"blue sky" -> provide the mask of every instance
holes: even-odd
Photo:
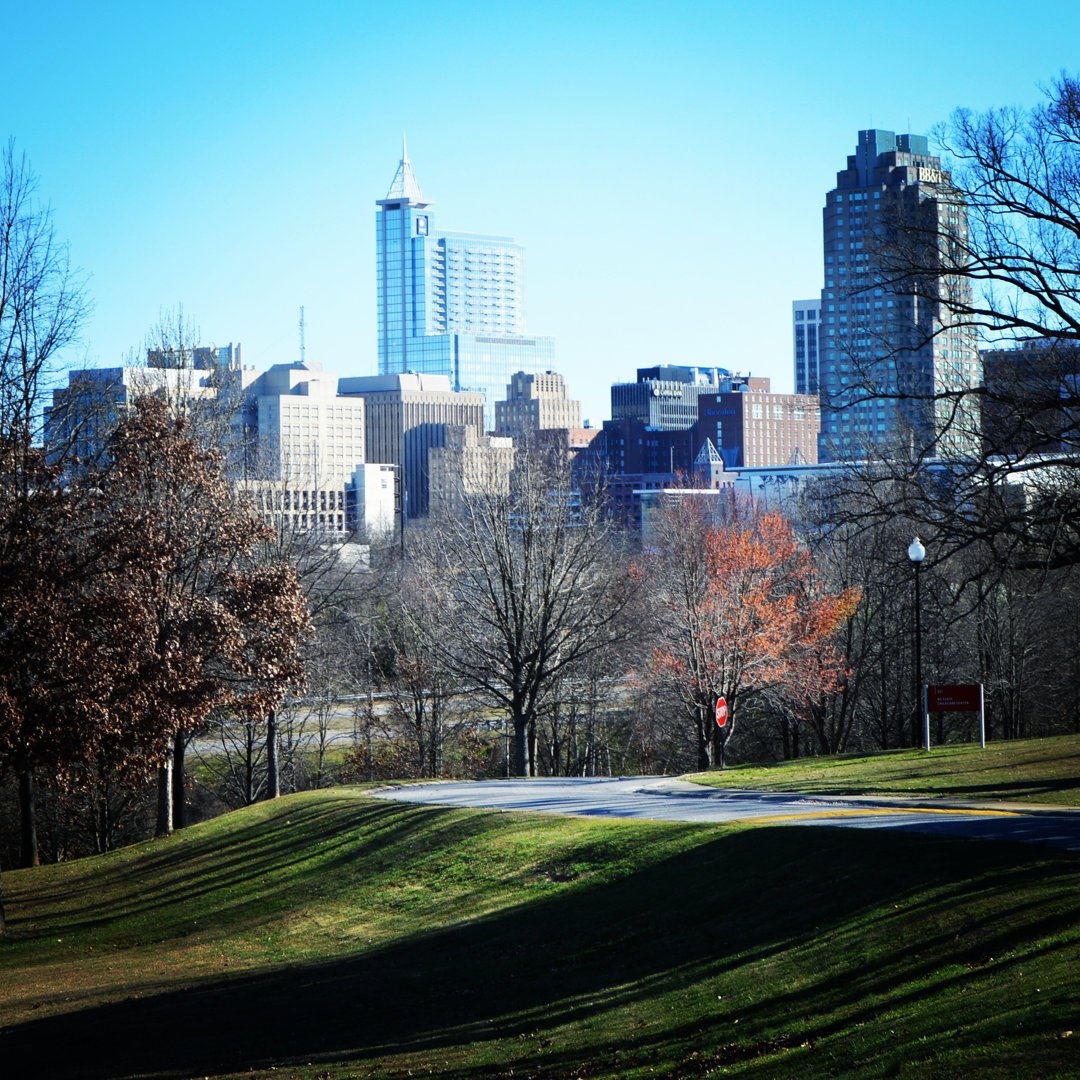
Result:
[[[162,311],[182,306],[206,343],[243,342],[245,364],[262,367],[299,358],[298,309],[305,306],[307,356],[343,376],[375,372],[374,204],[394,178],[404,130],[414,168],[440,228],[512,235],[526,247],[528,330],[556,337],[557,366],[595,425],[609,416],[609,383],[634,379],[636,367],[663,362],[714,364],[772,378],[775,390],[791,390],[790,304],[821,289],[821,206],[862,127],[927,132],[959,106],[1030,105],[1061,68],[1077,71],[1080,5],[1052,0],[1034,8],[993,0],[971,6],[908,0],[903,4],[748,2],[498,3],[188,2],[3,3],[6,46],[1,133],[28,155],[73,262],[87,272],[94,310],[71,366],[109,366],[139,351]]]

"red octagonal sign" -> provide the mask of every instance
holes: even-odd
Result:
[[[722,727],[726,725],[728,714],[728,709],[726,701],[724,697],[720,697],[717,702],[715,715],[718,726]]]

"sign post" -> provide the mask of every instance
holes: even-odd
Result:
[[[925,748],[928,752],[931,747],[930,714],[928,703],[928,686],[924,683],[921,687],[921,694],[920,703],[924,725],[924,742]]]
[[[978,712],[980,727],[980,747],[985,750],[985,724],[984,691],[982,684],[964,684],[962,685],[929,685],[925,688],[926,694],[925,704],[926,722],[926,745],[929,750],[929,712]]]
[[[985,713],[984,688],[982,684],[979,684],[979,707],[980,729],[980,745],[981,749],[985,749]]]

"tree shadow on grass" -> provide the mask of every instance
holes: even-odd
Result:
[[[873,834],[830,829],[755,828],[727,834],[613,882],[566,887],[541,899],[345,957],[201,983],[194,986],[24,1023],[0,1033],[0,1059],[7,1075],[70,1080],[210,1076],[291,1064],[346,1063],[361,1075],[380,1075],[381,1064],[396,1054],[428,1054],[438,1063],[441,1052],[472,1043],[496,1053],[495,1042],[554,1071],[613,1052],[597,1035],[583,1051],[532,1053],[536,1032],[568,1024],[603,1027],[599,1020],[611,1010],[645,1005],[706,979],[721,979],[733,968],[767,959],[792,945],[812,940],[868,910],[953,882],[1008,873],[1037,857],[1025,851],[894,834]],[[691,1043],[695,1032],[675,1018],[633,1040],[633,1054],[671,1054]],[[845,987],[842,975],[824,973],[813,994],[814,1008]],[[493,1070],[481,1065],[437,1070],[444,1076],[483,1076]],[[449,828],[466,818],[448,811],[422,811],[426,824],[443,815]],[[783,1008],[811,1007],[811,999],[793,995]],[[1075,873],[1075,864],[1063,859],[1061,873]],[[406,818],[391,827],[408,829]]]
[[[148,928],[155,942],[188,933],[194,917],[222,928],[244,923],[254,926],[297,904],[298,892],[317,888],[324,897],[333,891],[346,892],[352,880],[346,869],[354,867],[364,875],[397,869],[390,853],[401,855],[400,845],[420,836],[425,844],[461,844],[488,831],[485,816],[434,809],[387,806],[350,797],[335,799],[325,795],[318,802],[279,804],[276,812],[243,825],[232,824],[228,846],[215,835],[194,830],[173,837],[168,844],[142,852],[113,869],[108,877],[109,903],[102,903],[100,865],[91,859],[71,866],[87,870],[80,881],[65,877],[62,886],[49,892],[27,877],[8,889],[9,942],[21,936],[27,903],[53,909],[48,918],[33,916],[35,936],[47,938],[109,929],[119,920],[128,920],[133,929],[130,944],[139,943]]]

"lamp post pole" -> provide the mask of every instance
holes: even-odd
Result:
[[[915,585],[915,706],[912,730],[912,747],[918,747],[920,743],[920,722],[925,716],[924,697],[921,661],[921,615],[920,570],[921,564],[925,557],[926,549],[917,536],[908,547],[908,557],[914,567]],[[927,735],[926,749],[929,749],[929,739]]]

